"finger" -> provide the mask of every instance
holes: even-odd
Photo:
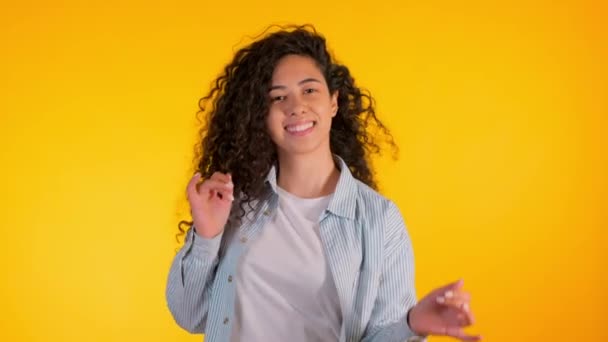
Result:
[[[229,203],[233,201],[234,199],[234,198],[231,192],[227,191],[220,191],[214,190],[214,196],[218,198],[221,201]]]
[[[470,293],[461,291],[456,291],[448,290],[442,295],[436,297],[436,301],[441,304],[452,306],[461,306],[462,303],[469,302],[471,297]]]
[[[231,176],[230,174],[224,174],[219,172],[215,172],[210,179],[224,183],[227,189],[233,191],[234,187]],[[224,192],[221,192],[222,196],[220,198],[228,201],[232,201],[233,199],[233,193],[227,194],[224,195]]]
[[[230,183],[226,183],[222,181],[219,181],[211,179],[207,179],[201,184],[200,189],[202,191],[208,191],[212,189],[222,192],[232,193],[233,189],[233,185]]]
[[[458,323],[461,327],[465,327],[470,325],[467,314],[465,313],[458,313],[457,316]]]
[[[216,198],[219,200],[227,202],[232,202],[234,199],[232,192],[226,190],[212,189],[210,198]]]
[[[442,295],[446,292],[451,290],[452,291],[457,291],[462,288],[464,283],[463,279],[460,279],[456,281],[443,286],[434,290],[433,293],[437,294],[438,295]]]
[[[210,179],[208,179],[201,184],[199,192],[202,194],[206,193],[212,196],[216,196],[220,199],[230,201],[234,200],[233,193],[233,187],[223,182]],[[212,195],[211,191],[215,191]]]
[[[473,314],[471,310],[468,307],[468,303],[464,303],[462,308],[457,314],[457,319],[460,325],[464,327],[469,326],[475,323],[475,319]]]
[[[451,327],[447,327],[443,328],[445,329],[444,335],[454,337],[459,339],[463,341],[477,341],[481,339],[481,335],[470,335],[466,333],[459,327],[449,326]]]
[[[475,321],[474,316],[471,310],[470,309],[470,305],[468,301],[464,301],[462,302],[461,302],[442,303],[442,305],[453,307],[454,309],[458,310],[457,317],[460,319],[462,316],[462,322],[466,324],[466,325],[470,325],[474,324]]]
[[[197,187],[199,180],[200,182],[201,176],[200,172],[196,172],[193,176],[188,183],[187,188],[187,194],[190,196],[197,194],[198,194]]]
[[[227,174],[219,172],[214,172],[212,176],[209,178],[211,179],[219,181],[226,183],[232,183],[230,174]]]
[[[445,336],[458,336],[462,334],[462,332],[461,328],[457,326],[452,326],[445,325],[441,326],[437,326],[433,328],[435,329],[430,329],[429,333],[430,335]]]
[[[468,325],[471,325],[475,323],[475,319],[472,310],[470,310],[470,308],[466,307],[465,310],[468,322]],[[468,307],[468,302],[467,305]]]
[[[481,335],[468,335],[463,333],[463,334],[455,338],[459,338],[462,341],[477,341],[481,340]]]
[[[470,335],[459,329],[458,333],[453,335],[448,335],[459,339],[463,341],[477,341],[481,340],[481,335]]]

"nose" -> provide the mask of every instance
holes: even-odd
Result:
[[[288,111],[289,116],[299,115],[303,114],[307,112],[307,105],[305,101],[299,96],[292,96],[292,98],[289,104]]]

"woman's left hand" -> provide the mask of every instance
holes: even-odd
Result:
[[[416,334],[425,336],[426,335],[451,336],[466,341],[478,341],[482,337],[478,335],[468,335],[461,329],[474,323],[474,319],[473,314],[470,308],[470,294],[462,290],[463,280],[455,282],[434,290],[423,298],[410,310],[409,317],[409,323],[410,327]]]

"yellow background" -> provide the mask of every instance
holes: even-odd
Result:
[[[164,300],[165,281],[174,251],[177,220],[187,217],[185,190],[196,132],[194,116],[198,100],[235,51],[271,23],[311,22],[325,35],[340,61],[347,63],[359,83],[376,95],[379,113],[392,130],[401,149],[398,162],[382,159],[376,164],[383,193],[399,204],[414,242],[419,297],[436,287],[463,276],[478,322],[470,331],[482,333],[487,341],[608,341],[608,281],[607,270],[608,176],[608,44],[605,1],[486,2],[456,1],[261,1],[127,2],[107,2],[28,1],[3,3],[0,18],[0,173],[2,253],[0,341],[200,341],[200,336],[186,334],[173,322]]]

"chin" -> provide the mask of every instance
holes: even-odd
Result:
[[[288,155],[309,155],[313,154],[318,153],[320,149],[318,144],[313,145],[313,144],[308,145],[310,146],[286,146],[280,147],[280,150],[284,153]]]

